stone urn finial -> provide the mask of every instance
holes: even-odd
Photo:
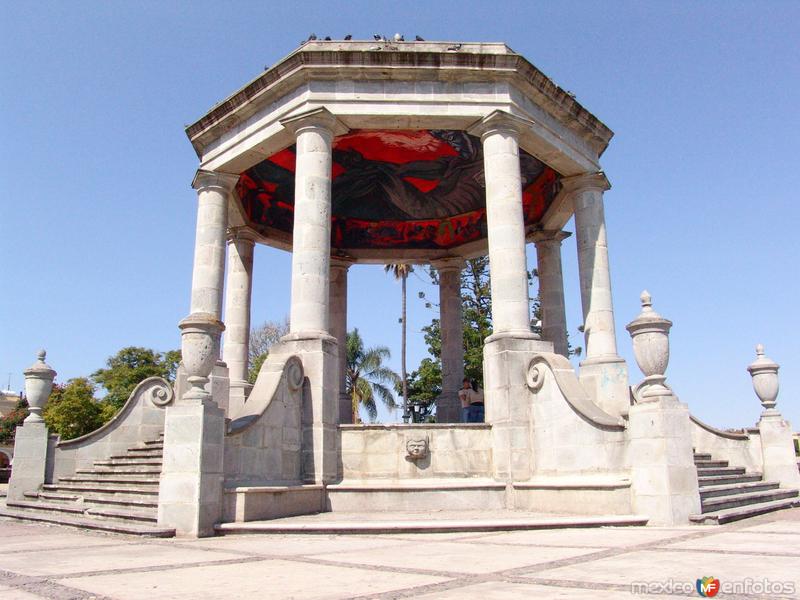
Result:
[[[779,365],[764,355],[764,346],[759,343],[756,347],[757,359],[746,368],[751,375],[755,393],[761,402],[764,409],[761,415],[776,415],[780,413],[775,409],[776,401],[779,390],[779,380],[778,375]]]
[[[56,371],[44,362],[46,357],[46,351],[43,349],[38,352],[38,361],[24,371],[25,381],[25,392],[29,407],[30,414],[26,418],[24,422],[39,423],[43,422],[42,413],[51,392]]]
[[[193,313],[181,321],[179,325],[182,339],[182,363],[187,375],[187,380],[191,387],[182,397],[181,401],[202,403],[210,400],[210,394],[204,389],[210,374],[219,357],[220,337],[225,328],[223,323],[210,313]]]
[[[648,291],[644,290],[640,296],[642,309],[638,317],[629,323],[626,328],[631,336],[635,358],[640,369],[646,377],[639,387],[641,401],[655,401],[658,397],[672,395],[671,391],[665,384],[666,377],[665,373],[669,360],[669,333],[672,322],[658,314],[652,307],[652,298]]]

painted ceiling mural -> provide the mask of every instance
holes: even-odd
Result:
[[[336,248],[389,248],[446,249],[486,237],[486,218],[482,147],[479,139],[462,131],[448,130],[397,131],[391,130],[355,130],[347,135],[336,138],[333,145],[332,218],[332,245]],[[274,155],[241,174],[237,190],[248,218],[255,227],[267,233],[270,228],[291,233],[293,227],[295,150],[294,145]],[[520,150],[524,210],[526,223],[538,222],[554,197],[558,183],[558,174],[532,156]]]

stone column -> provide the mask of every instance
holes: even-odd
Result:
[[[526,381],[527,365],[538,352],[553,351],[552,344],[540,341],[530,330],[530,318],[522,195],[518,140],[520,131],[531,126],[529,122],[501,111],[495,111],[471,127],[469,133],[480,136],[483,144],[492,305],[494,332],[484,343],[484,380],[486,411],[486,421],[491,424],[494,477],[508,482],[530,479],[533,466],[533,453],[531,445],[529,407],[529,392]]]
[[[175,403],[166,409],[163,464],[159,489],[158,523],[175,529],[178,536],[202,537],[214,534],[214,526],[222,518],[223,472],[225,417],[223,402],[227,406],[227,396],[223,399],[215,387],[209,392],[207,388],[211,371],[219,360],[220,336],[224,328],[221,318],[228,208],[231,193],[237,181],[237,176],[199,170],[192,184],[198,192],[198,210],[191,298],[191,314],[180,323],[182,334],[182,367],[190,387]]]
[[[611,187],[603,172],[598,172],[561,179],[565,190],[572,195],[574,210],[581,296],[584,320],[585,358],[581,363],[580,379],[595,402],[607,412],[615,416],[627,414],[630,404],[627,368],[624,361],[617,353],[603,198],[603,192]]]
[[[562,231],[538,231],[532,236],[536,247],[539,288],[539,296],[542,318],[542,338],[553,343],[555,352],[568,358],[568,346],[561,253],[561,242],[572,234]]]
[[[296,135],[295,203],[293,239],[290,333],[282,339],[286,351],[300,355],[308,382],[305,389],[302,451],[304,479],[310,482],[325,483],[336,479],[338,469],[339,365],[337,340],[329,332],[332,145],[334,136],[343,134],[348,130],[326,109],[321,107],[284,120],[280,123]]]
[[[441,340],[442,392],[437,401],[437,423],[456,423],[461,421],[461,407],[458,395],[464,376],[464,354],[461,291],[461,274],[464,264],[461,259],[438,261],[431,264],[439,273],[439,293]]]
[[[337,340],[339,351],[338,370],[338,422],[342,424],[352,423],[352,402],[346,391],[346,382],[347,362],[346,351],[347,329],[347,289],[348,271],[353,261],[338,258],[331,258],[330,277],[330,333]]]
[[[230,386],[230,400],[228,410],[228,416],[235,414],[243,405],[252,386],[248,381],[249,357],[249,343],[251,320],[251,303],[253,260],[255,241],[253,233],[242,227],[228,230],[228,264],[225,303],[225,322],[226,328],[224,337],[223,358],[229,370]]]

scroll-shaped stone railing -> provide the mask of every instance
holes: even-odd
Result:
[[[155,440],[164,429],[165,408],[174,401],[174,393],[171,385],[165,380],[159,377],[151,377],[138,384],[124,405],[112,419],[98,429],[83,436],[69,440],[56,440],[52,456],[53,460],[48,462],[48,471],[55,478],[71,475],[78,469],[91,468],[96,460],[107,459],[111,456],[125,453],[127,449],[145,440]]]
[[[560,354],[550,353],[540,353],[531,360],[528,368],[527,379],[528,386],[533,392],[537,392],[542,388],[547,370],[552,373],[554,380],[564,399],[577,415],[590,424],[602,428],[621,431],[625,429],[624,420],[620,417],[616,417],[605,412],[594,403],[580,383],[570,362]]]
[[[247,400],[238,412],[232,415],[225,441],[225,464],[226,486],[239,485],[260,485],[279,482],[299,482],[302,478],[302,412],[305,375],[301,359],[295,355],[281,354],[279,344],[273,347],[259,374],[255,384]]]
[[[534,451],[534,476],[560,476],[569,474],[618,475],[625,471],[625,424],[622,418],[608,414],[594,403],[580,383],[570,362],[562,355],[542,352],[536,355],[529,364],[526,376],[527,384],[533,395],[531,410],[531,422]]]

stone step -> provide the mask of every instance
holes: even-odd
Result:
[[[113,518],[128,521],[127,520],[153,524],[157,523],[157,509],[147,508],[112,508],[105,506],[92,506],[84,513],[90,516]]]
[[[90,504],[109,505],[138,508],[157,508],[158,505],[157,496],[151,495],[126,494],[118,493],[109,494],[91,493],[68,493],[43,491],[39,492],[26,493],[25,496],[34,499],[38,498],[50,502],[59,502],[66,503],[83,501]]]
[[[405,520],[390,517],[385,520],[372,520],[368,518],[342,520],[334,513],[320,513],[319,519],[309,520],[304,517],[291,517],[264,521],[230,522],[215,525],[215,531],[221,535],[254,533],[311,534],[378,534],[423,533],[480,532],[571,528],[641,526],[646,525],[649,519],[645,516],[632,515],[570,516],[495,518],[480,519],[472,518],[440,518]]]
[[[108,517],[123,520],[131,520],[156,523],[157,519],[157,510],[150,508],[131,508],[123,509],[92,505],[78,502],[70,504],[47,502],[40,500],[29,500],[27,501],[13,501],[7,502],[7,507],[14,509],[20,509],[28,511],[36,511],[52,513]]]
[[[146,448],[142,449],[134,448],[130,448],[127,452],[126,458],[137,457],[163,457],[163,449],[150,449]]]
[[[743,475],[747,471],[742,467],[712,467],[708,468],[702,467],[697,467],[698,477],[730,475]]]
[[[695,464],[697,468],[727,467],[729,466],[728,461],[720,460],[699,460],[695,459]]]
[[[707,453],[696,453],[695,451],[694,456],[695,460],[710,460],[712,459],[712,455]]]
[[[110,473],[98,473],[90,475],[63,477],[59,479],[59,483],[75,484],[76,483],[113,483],[118,484],[159,485],[159,476],[143,476],[139,474],[129,475],[119,475],[113,472]]]
[[[798,498],[798,490],[792,489],[778,489],[743,493],[701,500],[702,512],[705,513],[736,508],[754,504],[765,503],[787,499]]]
[[[751,474],[735,475],[703,476],[698,476],[698,482],[700,487],[739,483],[753,482],[762,480],[762,473],[749,473]]]
[[[136,475],[159,476],[161,472],[161,468],[150,465],[113,465],[111,466],[102,466],[91,469],[78,469],[76,472],[77,475],[111,474],[130,475]]]
[[[770,490],[779,488],[779,482],[761,481],[748,482],[711,486],[704,486],[700,488],[700,493],[701,499],[744,493],[759,491]]]
[[[125,494],[133,494],[131,493],[151,495],[157,497],[159,491],[157,486],[147,485],[147,486],[116,484],[92,484],[70,483],[60,483],[58,484],[47,484],[43,485],[43,491],[64,492],[90,492],[106,494],[112,494],[116,493]]]
[[[101,519],[85,516],[75,516],[6,508],[0,505],[0,516],[28,520],[51,523],[88,529],[149,537],[158,537],[162,538],[175,536],[175,530],[171,528],[166,528],[144,523],[122,521],[106,517]]]
[[[800,501],[796,498],[790,498],[781,500],[769,502],[765,502],[711,512],[698,515],[690,515],[690,522],[703,525],[713,525],[722,524],[755,516],[779,510],[800,506]]]
[[[132,466],[162,466],[162,459],[148,458],[149,459],[132,457],[126,460],[111,460],[95,461],[94,465],[98,467]]]

